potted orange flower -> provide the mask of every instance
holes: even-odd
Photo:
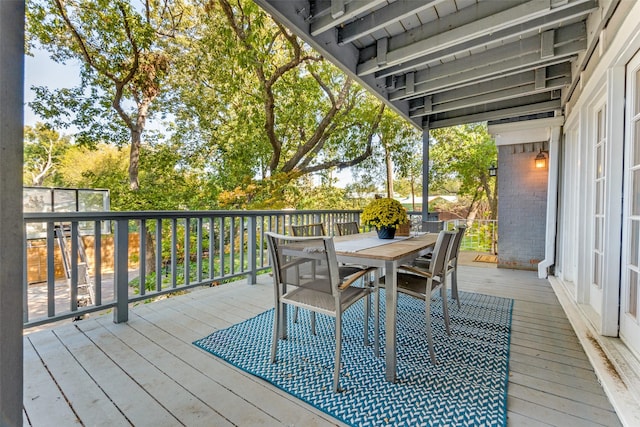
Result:
[[[408,222],[407,211],[397,200],[389,198],[380,198],[374,200],[368,205],[363,210],[361,217],[362,223],[375,227],[378,233],[378,237],[384,239],[394,239],[396,228],[399,224],[404,224]]]

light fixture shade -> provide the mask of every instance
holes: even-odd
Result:
[[[546,157],[541,150],[537,156],[536,155],[535,162],[535,167],[538,168],[545,168],[546,166]]]
[[[494,165],[492,165],[488,168],[489,176],[493,177],[497,176],[497,167]]]

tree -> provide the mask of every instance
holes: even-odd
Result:
[[[415,199],[416,194],[422,194],[422,156],[421,152],[414,152],[414,153],[407,155],[397,167],[398,171],[398,178],[396,181],[396,189],[400,195],[411,195],[412,205],[412,211],[418,210]]]
[[[266,200],[283,200],[286,186],[303,176],[353,166],[372,156],[375,133],[385,107],[330,63],[326,61],[281,25],[270,18],[254,2],[217,0],[209,3],[200,38],[181,38],[183,61],[176,65],[180,71],[173,76],[174,98],[168,99],[176,113],[176,137],[181,140],[193,159],[200,158],[201,166],[207,168],[218,189],[225,192],[223,199],[237,207],[243,198],[262,205]],[[245,195],[251,182],[253,190],[273,192],[268,196],[258,196],[255,191]]]
[[[45,185],[54,186],[59,185],[57,165],[58,161],[64,154],[70,145],[70,136],[62,136],[57,132],[51,129],[45,124],[39,122],[34,126],[25,126],[24,131],[24,160],[23,169],[24,183],[28,183],[33,186],[41,186]]]
[[[141,155],[140,181],[141,187],[134,191],[128,186],[128,156],[122,149],[106,144],[100,144],[94,148],[79,146],[73,146],[60,158],[58,167],[61,181],[65,186],[87,188],[105,188],[110,190],[111,208],[116,211],[198,209],[206,209],[211,207],[202,205],[200,187],[201,183],[196,175],[181,169],[180,165],[182,161],[175,148],[165,144],[158,144],[147,148]]]
[[[126,0],[63,0],[41,1],[28,2],[27,27],[28,43],[32,47],[37,44],[50,52],[56,62],[79,61],[82,65],[80,87],[52,91],[45,87],[35,87],[36,98],[30,105],[37,114],[53,123],[57,128],[74,126],[79,129],[76,139],[81,143],[94,144],[99,141],[106,141],[120,146],[129,143],[130,149],[128,172],[130,188],[136,191],[139,187],[138,175],[142,138],[153,103],[160,93],[171,59],[165,52],[165,43],[181,28],[184,9],[179,0],[166,0],[162,1],[142,0],[142,8],[136,9]]]
[[[467,218],[473,218],[477,213],[483,200],[487,200],[490,219],[497,219],[497,187],[494,179],[489,176],[488,168],[497,161],[497,149],[493,140],[489,134],[485,122],[432,130],[430,145],[430,186],[431,192],[438,188],[446,191],[446,187],[452,182],[459,186],[457,193],[461,196],[468,196],[470,200],[467,213]]]

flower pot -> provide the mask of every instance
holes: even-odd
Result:
[[[396,229],[392,227],[379,227],[381,228],[377,228],[377,230],[378,238],[383,239],[393,239],[395,235]]]

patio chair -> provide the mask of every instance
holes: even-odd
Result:
[[[287,337],[286,305],[290,305],[310,310],[314,313],[322,313],[335,318],[335,352],[333,384],[333,392],[340,392],[339,383],[340,365],[342,341],[342,315],[350,306],[365,298],[363,323],[364,333],[364,345],[369,345],[368,332],[369,305],[370,287],[351,286],[359,279],[372,272],[375,268],[364,269],[345,278],[340,278],[333,237],[292,237],[266,232],[271,264],[273,269],[275,310],[271,354],[271,363],[276,363],[278,341]],[[286,286],[293,281],[296,286],[290,291]],[[315,273],[310,273],[315,267]]]
[[[422,221],[422,230],[426,232],[433,233],[437,233],[443,230],[444,230],[444,221]]]
[[[292,236],[303,236],[307,237],[312,236],[325,236],[326,234],[324,226],[322,223],[312,223],[314,224],[296,225],[291,225]]]
[[[291,229],[293,236],[300,237],[313,237],[326,236],[324,225],[321,223],[313,223],[315,224],[297,225],[292,225]],[[363,269],[361,266],[353,265],[340,265],[339,270],[339,274],[341,278],[349,276]]]
[[[356,234],[361,233],[357,222],[343,222],[334,224],[335,230],[336,235],[339,236]]]
[[[397,275],[397,285],[398,291],[415,298],[421,299],[425,301],[425,323],[426,333],[431,359],[434,364],[437,363],[434,349],[431,324],[431,302],[432,294],[439,289],[443,300],[443,313],[447,334],[451,334],[449,321],[446,284],[446,268],[452,248],[452,246],[456,232],[443,230],[439,234],[434,248],[432,261],[427,269],[421,269],[411,265],[402,265]],[[382,284],[385,278],[383,277],[379,280]]]
[[[452,296],[456,301],[459,309],[461,305],[458,293],[457,278],[457,272],[459,253],[463,237],[466,230],[466,225],[461,225],[456,227],[456,235],[455,235],[446,274],[451,274],[451,284]],[[433,255],[430,253],[423,257],[419,257],[414,261],[413,265],[417,267],[428,269]]]
[[[326,236],[324,225],[321,223],[311,223],[313,224],[297,225],[291,225],[292,235],[298,237],[315,237]],[[339,274],[340,278],[344,278],[360,271],[364,268],[358,265],[339,265]],[[312,313],[311,319],[312,323],[312,330],[315,335],[315,315]],[[294,311],[294,322],[297,322],[298,316],[298,308],[296,307]],[[371,286],[371,280],[367,280],[367,285]]]

